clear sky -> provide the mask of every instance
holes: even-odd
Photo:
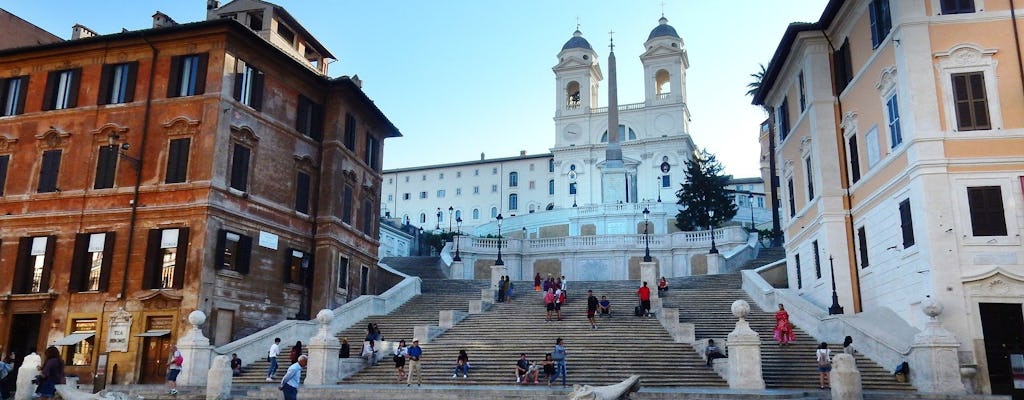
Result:
[[[554,67],[558,51],[576,28],[578,18],[581,31],[596,50],[603,70],[607,73],[608,31],[615,32],[620,105],[643,101],[642,70],[639,58],[648,34],[657,24],[662,11],[684,40],[689,58],[687,103],[692,117],[691,134],[695,144],[716,154],[728,173],[741,177],[759,176],[758,126],[765,116],[745,95],[751,74],[769,62],[788,23],[817,21],[827,0],[746,0],[724,1],[690,0],[306,0],[276,0],[340,59],[329,67],[331,76],[357,75],[364,81],[364,90],[400,130],[404,137],[385,140],[385,169],[480,159],[480,152],[491,158],[514,156],[524,149],[530,154],[545,153],[554,143]],[[101,34],[151,27],[151,15],[158,9],[181,23],[205,19],[205,0],[132,0],[128,1],[2,0],[1,7],[61,37],[69,39],[72,25],[79,23]],[[601,84],[601,105],[607,105],[606,81]]]

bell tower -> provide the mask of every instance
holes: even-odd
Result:
[[[686,70],[688,66],[688,58],[684,42],[664,16],[659,19],[659,25],[653,29],[644,45],[646,51],[639,57],[644,67],[645,99],[646,104],[686,103]]]
[[[552,68],[556,77],[556,112],[555,117],[583,114],[598,106],[598,92],[599,82],[603,79],[600,67],[597,61],[597,55],[587,40],[582,36],[582,32],[578,28],[558,53],[558,64]]]

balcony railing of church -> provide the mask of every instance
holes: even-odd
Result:
[[[668,93],[660,93],[656,95],[656,99],[658,100],[662,100],[670,98],[671,94],[670,92]]]
[[[617,235],[570,236],[551,238],[527,239],[502,239],[503,244],[502,251],[523,251],[531,253],[538,251],[569,249],[630,248],[637,249],[643,249],[645,244],[644,234],[623,234]],[[689,247],[711,246],[711,231],[690,231],[667,234],[652,234],[648,236],[649,244],[652,248],[663,248],[685,244]],[[736,225],[714,229],[715,240],[720,244],[742,242],[746,239],[746,231]],[[498,239],[494,238],[463,238],[461,243],[463,251],[468,252],[475,250],[497,250]]]
[[[619,105],[617,110],[622,111],[639,110],[644,108],[645,104],[643,101],[639,103],[635,103]],[[608,109],[607,107],[599,107],[591,109],[591,114],[596,114],[607,113]]]
[[[659,204],[654,202],[645,202],[641,203],[631,203],[603,204],[589,205],[576,207],[577,215],[582,216],[596,215],[615,214],[635,214],[642,213],[644,208],[648,208],[654,211]],[[675,203],[671,203],[673,207]],[[671,204],[669,203],[662,203],[665,204]]]

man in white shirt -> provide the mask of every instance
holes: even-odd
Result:
[[[300,380],[302,373],[302,369],[306,366],[308,357],[305,355],[300,355],[297,360],[297,362],[289,366],[279,388],[283,392],[285,400],[296,400],[298,388],[300,387]]]
[[[274,343],[270,347],[268,354],[268,359],[270,364],[267,376],[266,381],[273,381],[273,377],[275,374],[278,368],[277,358],[280,352],[280,345],[281,339],[279,338],[275,338]]]

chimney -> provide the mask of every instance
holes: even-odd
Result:
[[[172,18],[161,12],[157,11],[152,17],[153,19],[152,28],[159,28],[172,26],[179,25]]]
[[[79,39],[93,37],[98,35],[96,32],[80,24],[75,24],[72,29],[72,39]]]
[[[215,0],[207,0],[207,11],[210,11],[219,8],[219,1]]]
[[[526,150],[522,150],[521,149],[520,154],[521,157],[526,155]]]
[[[480,155],[480,159],[481,161],[485,160],[485,153],[483,152],[482,151]]]
[[[362,89],[363,87],[363,81],[359,78],[357,74],[354,74],[351,79],[354,84],[359,88]]]

